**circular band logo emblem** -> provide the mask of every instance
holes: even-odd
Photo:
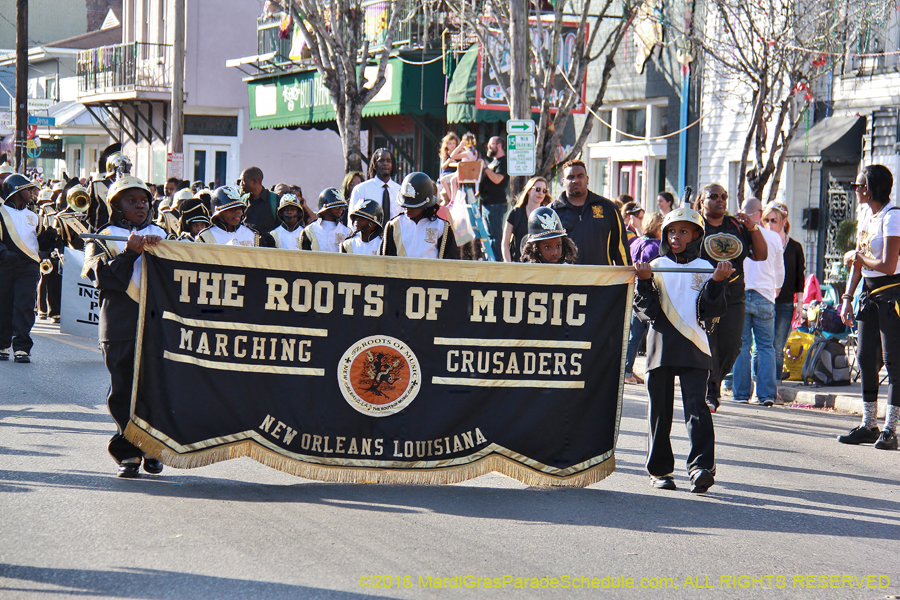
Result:
[[[742,253],[744,248],[741,239],[734,235],[725,233],[717,233],[705,237],[703,243],[709,257],[718,262],[729,261],[739,257]]]
[[[342,395],[353,408],[364,414],[372,416],[387,416],[401,411],[414,400],[420,388],[420,368],[416,356],[404,342],[390,336],[371,336],[358,341],[343,354],[338,370],[338,381]]]

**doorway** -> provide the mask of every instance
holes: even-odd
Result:
[[[625,162],[619,163],[618,170],[618,195],[627,194],[643,207],[644,170],[642,162],[634,161],[636,162]]]
[[[206,184],[214,184],[213,189],[228,184],[227,178],[228,170],[228,154],[229,146],[221,145],[192,145],[190,169],[186,174],[191,176],[191,181],[200,181]]]

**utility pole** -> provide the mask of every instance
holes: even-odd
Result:
[[[28,104],[28,0],[17,0],[16,25],[17,29],[16,50],[15,122],[15,167],[18,173],[25,173],[25,147],[27,142],[28,114],[27,110]]]
[[[529,11],[527,7],[530,0],[511,0],[509,4],[510,16],[509,23],[510,55],[510,119],[526,119],[531,117],[531,101],[529,89],[530,77],[530,67],[527,54],[527,43],[530,32],[528,16]],[[523,187],[524,183],[522,177],[510,177],[510,196],[515,197]]]
[[[171,152],[177,154],[183,153],[183,111],[184,59],[185,27],[185,0],[174,0],[174,28],[173,51],[174,58],[171,106],[172,115],[171,140]]]

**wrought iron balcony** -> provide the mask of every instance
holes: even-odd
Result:
[[[172,45],[135,42],[107,46],[86,50],[79,53],[77,63],[77,72],[80,97],[128,92],[170,92],[172,83]]]
[[[420,49],[433,44],[440,48],[443,30],[449,30],[449,41],[454,48],[465,50],[475,41],[475,36],[461,27],[458,16],[454,13],[446,10],[429,10],[430,6],[439,7],[444,5],[440,2],[426,1],[424,5],[416,0],[404,0],[405,7],[392,42],[393,49],[404,51]],[[294,66],[312,66],[312,60],[308,52],[302,52],[290,59],[295,30],[292,29],[283,40],[279,35],[285,14],[281,12],[272,15],[259,17],[257,24],[258,56],[268,58],[257,66],[260,70],[269,71],[288,69]],[[365,12],[365,34],[370,44],[370,50],[377,50],[383,47],[386,27],[390,20],[390,8],[392,3],[388,0],[367,0],[362,3],[362,8]]]

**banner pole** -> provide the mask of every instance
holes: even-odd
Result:
[[[693,273],[712,274],[715,270],[711,268],[693,267],[685,268],[663,267],[652,268],[652,272],[665,273]],[[129,238],[122,236],[116,236],[96,234],[80,234],[81,239],[90,240],[113,241],[127,242]]]

